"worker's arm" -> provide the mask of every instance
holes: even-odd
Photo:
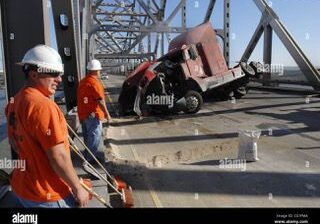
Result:
[[[98,103],[100,107],[104,113],[105,114],[105,118],[109,121],[111,120],[111,117],[107,109],[105,100],[101,99],[103,100],[98,100]]]
[[[86,192],[83,188],[80,183],[80,181],[73,167],[71,159],[70,154],[66,152],[64,148],[64,144],[63,143],[54,146],[47,150],[47,155],[51,166],[58,176],[64,180],[71,188],[74,195],[76,199],[82,208],[88,204],[89,197],[88,192]]]

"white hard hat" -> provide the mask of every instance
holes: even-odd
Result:
[[[48,46],[40,44],[28,50],[24,56],[21,62],[17,63],[19,65],[27,65],[25,64],[35,65],[39,67],[37,68],[43,69],[43,73],[63,73],[64,71],[62,60],[58,52],[54,49]]]
[[[95,71],[103,69],[101,68],[101,64],[100,61],[99,61],[95,59],[91,60],[89,63],[88,61],[87,69],[90,71]]]

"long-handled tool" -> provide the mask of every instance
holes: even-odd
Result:
[[[93,170],[98,177],[103,180],[111,187],[120,195],[121,195],[121,193],[110,181],[99,172],[98,172],[92,164],[87,161],[83,155],[74,142],[69,135],[69,140],[71,149],[85,162],[88,164],[89,168]]]
[[[84,182],[82,178],[80,178],[80,183],[85,190],[93,196],[100,202],[105,206],[109,208],[113,208],[104,200],[104,198],[87,186]],[[10,182],[10,175],[4,171],[0,169],[0,181],[9,184]],[[2,198],[1,193],[0,191],[0,198]]]
[[[133,205],[133,200],[132,191],[131,187],[128,187],[118,176],[117,179],[110,175],[110,174],[95,156],[82,140],[72,128],[67,124],[68,128],[84,147],[85,149],[90,155],[97,163],[102,169],[105,173],[112,181],[114,184],[110,183],[107,178],[102,175],[85,159],[80,150],[79,150],[74,142],[70,136],[69,137],[69,141],[71,145],[71,147],[81,159],[85,162],[87,162],[88,166],[104,181],[111,187],[114,189],[116,194],[120,195],[125,207],[132,207]]]
[[[112,180],[114,179],[110,174],[100,162],[96,157],[86,145],[73,129],[68,125],[70,124],[67,124],[69,131],[73,132],[72,133],[79,141],[84,147],[84,148],[89,154],[97,163],[102,169],[108,177]],[[69,139],[70,143],[76,147],[76,145],[70,136],[69,135]],[[78,151],[80,152],[79,148]]]
[[[91,165],[84,157],[81,152],[77,147],[78,146],[71,144],[73,145],[70,145],[71,148],[83,161],[88,163],[89,168],[95,173],[95,176],[98,176],[99,179],[104,181],[105,182],[114,189],[116,194],[120,195],[123,202],[125,208],[129,208],[133,207],[134,203],[133,205],[132,191],[131,186],[127,187],[126,183],[120,179],[119,180],[119,176],[116,181],[116,187],[105,178],[107,177],[104,176]],[[71,138],[71,140],[69,139],[70,142],[73,142]],[[121,190],[121,194],[120,192]]]
[[[80,183],[85,190],[92,195],[100,202],[105,206],[109,208],[111,208],[111,206],[106,202],[104,198],[90,188],[84,183],[82,178],[80,178]]]
[[[114,190],[116,190],[112,184],[102,175],[87,161],[81,152],[77,147],[73,141],[70,136],[68,136],[69,138],[70,146],[73,151],[85,162],[87,162],[88,165],[93,172],[95,172],[95,176],[98,176],[99,179],[105,181],[107,184],[108,185],[114,188]],[[80,182],[83,187],[91,194],[100,202],[107,207],[112,208],[110,204],[107,204],[103,198],[104,197],[102,197],[96,193],[91,189],[84,183],[83,182],[82,178],[80,178]],[[121,198],[125,198],[120,192],[118,193],[121,194]],[[124,206],[126,206],[126,203],[124,203]]]
[[[123,181],[118,178],[118,180],[115,179],[109,174],[115,181],[114,182],[116,186],[115,186],[104,176],[98,171],[86,160],[81,152],[75,144],[73,140],[72,140],[69,135],[69,140],[71,149],[85,162],[87,163],[90,169],[94,171],[96,175],[108,185],[114,189],[116,194],[118,194],[121,198],[123,202],[124,206],[124,207],[128,208],[133,207],[134,204],[133,203],[132,191],[131,187],[127,187],[127,186]]]

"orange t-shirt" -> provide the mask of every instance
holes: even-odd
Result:
[[[70,194],[70,187],[58,176],[50,165],[47,155],[47,150],[56,145],[63,143],[66,151],[70,153],[68,138],[68,132],[65,118],[57,105],[50,99],[35,88],[29,87],[24,87],[8,104],[6,110],[6,114],[8,121],[8,136],[10,140],[14,142],[15,148],[18,150],[19,160],[24,160],[26,165],[25,170],[15,168],[12,176],[11,183],[13,191],[22,198],[37,202],[50,202],[59,200]]]
[[[105,118],[103,110],[99,107],[98,100],[105,100],[104,89],[101,83],[95,75],[88,74],[87,76],[80,81],[77,91],[77,107],[79,119],[81,121],[87,119],[92,112],[96,114],[95,115],[99,120],[103,120]]]

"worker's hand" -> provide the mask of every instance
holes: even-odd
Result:
[[[110,115],[106,115],[104,121],[104,122],[109,123],[113,122],[112,121],[112,117]]]
[[[88,205],[89,199],[89,194],[86,190],[81,187],[78,189],[74,192],[73,191],[74,195],[74,196],[76,200],[79,204],[79,207],[84,207]]]
[[[102,123],[109,125],[109,120],[105,119],[104,120],[103,118]]]

